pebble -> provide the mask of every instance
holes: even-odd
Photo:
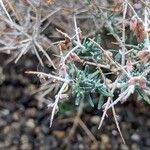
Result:
[[[145,141],[146,146],[150,147],[150,138],[146,138]]]
[[[11,130],[10,126],[6,126],[3,131],[4,134],[8,134]]]
[[[4,115],[9,115],[10,113],[10,111],[8,109],[4,109],[0,112]]]
[[[83,144],[79,144],[79,149],[82,150],[83,149],[84,150],[84,145]]]
[[[47,148],[47,149],[48,150],[51,148],[52,149],[54,149],[55,147],[55,150],[58,145],[56,144],[58,144],[57,140],[53,137],[51,136],[47,136],[44,141],[45,146],[45,150]],[[48,149],[47,147],[49,147]]]
[[[41,125],[41,129],[44,134],[48,134],[50,130],[49,126]]]
[[[150,129],[150,120],[147,120],[146,123],[147,127],[149,127]]]
[[[138,142],[140,140],[140,136],[139,135],[135,133],[135,134],[132,135],[131,138],[133,141]]]
[[[11,150],[18,150],[17,146],[11,146]]]
[[[92,143],[90,147],[90,150],[97,150],[98,148],[98,143]]]
[[[4,68],[0,67],[0,85],[5,79],[5,77],[3,73],[3,69]]]
[[[110,140],[108,135],[104,134],[103,134],[99,137],[101,137],[101,141],[104,145],[105,144],[109,143],[109,139]]]
[[[112,130],[112,134],[115,136],[119,135],[117,134],[119,133],[115,130]]]
[[[12,116],[12,118],[16,121],[20,120],[19,119],[19,113],[18,112],[14,112]]]
[[[63,139],[65,136],[65,132],[63,131],[56,130],[54,131],[53,132],[54,137],[55,136],[59,139]]]
[[[0,143],[0,149],[3,149],[5,147],[4,143]]]
[[[16,132],[14,133],[19,132],[20,128],[20,123],[16,122],[12,122],[11,126],[10,129],[11,127],[11,132]]]
[[[22,135],[21,138],[21,143],[27,143],[29,140],[27,135]]]
[[[123,150],[129,150],[128,146],[123,144],[121,144],[120,149]]]
[[[95,124],[99,124],[100,122],[100,116],[93,116],[93,118],[92,116],[90,120],[91,122],[91,123]]]
[[[27,143],[25,143],[21,145],[21,150],[32,150],[32,148],[31,144]]]
[[[37,112],[38,111],[34,108],[28,108],[25,113],[26,116],[31,117],[35,117]]]
[[[139,146],[136,144],[134,144],[131,146],[131,150],[140,150]]]
[[[78,150],[85,150],[86,148],[84,147],[86,146],[80,143],[77,143],[75,144],[71,147],[71,149]]]
[[[3,127],[7,125],[7,122],[5,120],[1,119],[0,120],[0,127]]]
[[[26,123],[26,126],[32,129],[36,128],[35,127],[35,123],[33,119],[29,119]]]

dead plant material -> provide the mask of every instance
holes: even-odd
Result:
[[[133,77],[133,78],[129,80],[129,85],[134,85],[138,84],[140,87],[140,88],[144,89],[146,86],[146,81],[145,77],[139,78],[141,77]]]
[[[54,0],[47,0],[48,7],[49,6],[51,6],[54,2]]]
[[[150,53],[148,49],[143,49],[142,51],[138,52],[138,56],[143,63],[149,62],[147,61],[150,60]]]
[[[141,21],[143,20],[139,20],[141,19],[136,17],[136,16],[133,16],[130,21],[130,30],[132,30],[136,37],[138,42],[140,43],[143,42],[146,36],[146,33],[143,22]]]
[[[58,45],[60,50],[67,50],[69,48],[71,40],[71,37],[68,37],[70,36],[58,29],[56,29],[60,34],[64,36],[64,40],[62,42],[61,40],[59,44]]]

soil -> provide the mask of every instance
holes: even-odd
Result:
[[[84,110],[81,116],[82,121],[84,122],[86,126],[92,133],[96,140],[92,140],[92,139],[85,131],[82,127],[78,125],[74,133],[70,139],[67,138],[70,132],[73,123],[68,118],[74,118],[75,114],[67,117],[59,113],[55,117],[52,128],[49,127],[50,111],[45,105],[43,107],[39,107],[38,102],[35,95],[31,94],[31,92],[39,87],[40,83],[38,78],[34,76],[23,73],[27,70],[37,70],[38,62],[33,56],[25,56],[18,64],[10,63],[6,64],[9,57],[5,54],[1,54],[0,57],[1,62],[0,65],[0,134],[0,150],[34,150],[61,150],[65,149],[74,150],[126,150],[130,149],[133,150],[150,150],[150,119],[149,106],[141,101],[134,100],[134,97],[131,97],[128,101],[123,104],[116,107],[116,112],[118,116],[118,120],[120,124],[121,130],[126,143],[126,145],[124,145],[118,132],[111,111],[108,113],[109,117],[105,119],[102,129],[98,130],[98,126],[102,112],[97,110],[96,108]]]

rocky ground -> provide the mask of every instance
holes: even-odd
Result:
[[[149,106],[142,102],[136,102],[133,97],[127,102],[122,105],[117,107],[116,110],[121,129],[127,145],[124,145],[120,137],[116,128],[114,120],[110,111],[109,117],[105,120],[101,130],[98,130],[98,126],[102,112],[94,109],[83,110],[81,117],[87,128],[91,131],[93,135],[87,135],[83,127],[78,126],[75,132],[69,140],[67,138],[70,132],[72,125],[72,121],[69,120],[70,117],[74,118],[75,114],[66,117],[60,113],[55,117],[54,122],[52,128],[49,128],[50,110],[48,110],[46,106],[40,107],[38,106],[38,102],[35,95],[32,95],[30,92],[38,88],[40,84],[38,78],[24,74],[24,70],[33,70],[37,69],[36,60],[32,57],[29,56],[25,58],[19,63],[17,65],[13,63],[9,63],[6,65],[7,56],[7,54],[0,55],[1,64],[0,62],[0,150],[33,150],[31,149],[40,150],[60,150],[64,149],[77,150],[112,150],[119,150],[117,149],[125,150],[129,149],[134,150],[150,150],[150,119]]]

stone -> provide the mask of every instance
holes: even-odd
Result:
[[[91,123],[95,124],[99,124],[100,122],[100,117],[98,116],[92,116],[90,120]]]
[[[138,142],[140,140],[140,136],[139,135],[135,133],[135,134],[132,135],[131,138],[133,141]]]
[[[36,128],[35,127],[35,124],[33,119],[29,119],[26,123],[26,126],[32,129]]]
[[[110,139],[109,139],[108,135],[104,134],[102,134],[101,137],[101,142],[104,144],[108,144]]]
[[[59,139],[63,139],[65,136],[65,132],[63,131],[58,131],[60,130],[56,131],[58,130],[54,131],[53,130],[53,135]]]

